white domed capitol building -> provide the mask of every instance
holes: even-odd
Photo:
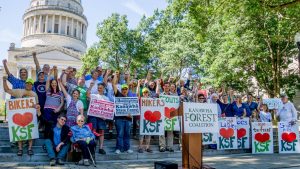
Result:
[[[11,73],[17,77],[20,68],[25,67],[29,73],[29,77],[35,79],[36,75],[35,66],[32,55],[32,52],[36,52],[40,65],[49,64],[50,66],[57,65],[59,73],[66,68],[66,65],[74,67],[79,69],[82,66],[80,58],[85,52],[87,47],[86,43],[86,39],[88,22],[83,13],[83,8],[80,0],[31,0],[30,5],[23,16],[23,36],[21,39],[21,48],[16,48],[14,43],[11,43],[8,52],[8,66]],[[2,86],[0,86],[3,94],[1,98],[5,97]]]

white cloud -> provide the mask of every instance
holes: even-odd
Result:
[[[16,33],[11,31],[12,30],[6,29],[1,29],[0,32],[0,42],[8,43],[12,43],[12,42],[16,43],[20,41],[21,37],[20,35]]]
[[[146,10],[144,9],[140,6],[133,0],[129,0],[125,2],[124,5],[126,7],[132,11],[136,13],[141,16],[145,15],[148,16]]]

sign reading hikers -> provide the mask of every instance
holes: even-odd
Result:
[[[279,153],[300,153],[299,137],[299,133],[298,128],[299,128],[298,123],[292,125],[287,122],[279,122],[278,125],[278,139],[279,149]]]
[[[165,100],[163,99],[142,98],[141,98],[141,107],[140,126],[140,135],[164,135],[164,117],[165,119],[164,112]]]
[[[35,107],[34,109],[35,103],[35,98],[23,98],[21,99],[11,99],[6,101],[6,108],[8,116],[8,120],[9,132],[10,142],[15,142],[25,140],[29,140],[39,138],[38,128],[37,121],[37,115]]]
[[[183,105],[184,117],[183,115],[184,125],[184,133],[205,133],[209,132],[216,133],[218,132],[218,120],[217,105],[215,104],[192,103],[189,102],[184,102]]]
[[[181,119],[178,115],[178,109],[180,105],[180,97],[178,96],[164,95],[160,95],[160,98],[165,100],[165,105],[164,109],[165,119],[164,118],[165,124],[165,130],[170,131],[180,131],[180,124],[181,124],[179,120],[181,120]]]
[[[232,149],[237,149],[237,126],[236,117],[228,117],[224,118],[219,118],[219,135],[217,141],[217,145],[218,145],[217,149],[219,150]]]
[[[273,130],[272,123],[270,122],[253,122],[252,125],[252,152],[253,154],[266,153],[273,153]]]
[[[136,97],[115,97],[115,115],[118,116],[128,116],[130,114],[132,116],[140,115],[139,106],[138,98]]]

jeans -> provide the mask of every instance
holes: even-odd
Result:
[[[96,145],[95,141],[93,140],[90,141],[88,145],[86,142],[87,141],[80,140],[75,142],[79,145],[79,146],[82,152],[83,158],[84,159],[89,159],[91,158],[88,149],[88,147],[92,155],[95,153],[95,149]]]
[[[48,152],[48,157],[51,159],[55,159],[56,156],[57,159],[61,159],[65,158],[68,152],[70,145],[69,143],[67,144],[62,145],[59,152],[57,153],[55,149],[57,148],[55,146],[50,139],[46,139],[44,143],[46,148],[47,154]]]
[[[115,122],[117,132],[117,136],[116,149],[120,150],[121,151],[126,151],[130,149],[130,130],[131,128],[132,122],[127,120],[121,119],[116,119]]]

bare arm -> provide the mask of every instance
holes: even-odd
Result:
[[[53,69],[51,69],[49,75],[48,79],[47,77],[46,86],[46,91],[48,91],[50,87],[50,81],[51,77],[50,79],[52,72],[53,74]]]
[[[39,62],[36,56],[36,52],[34,52],[32,53],[34,61],[34,62],[36,66],[36,70],[39,71],[41,70]]]
[[[68,94],[60,79],[58,79],[58,83],[62,91],[63,92],[65,97],[67,98],[68,96]]]
[[[58,71],[57,66],[53,66],[54,79],[58,79]]]
[[[137,96],[140,97],[141,97],[140,94],[140,86],[141,80],[138,80],[137,89]]]
[[[110,75],[111,71],[109,68],[106,72],[106,73],[104,77],[103,81],[107,86],[108,76]]]
[[[159,95],[160,93],[160,80],[159,78],[156,82],[156,94]]]
[[[10,75],[11,74],[8,68],[7,64],[7,60],[5,59],[1,62],[3,62],[3,65],[5,70],[8,75]]]
[[[150,69],[147,74],[146,81],[147,84],[151,79],[152,75],[150,71]]]
[[[113,79],[112,84],[114,92],[114,94],[117,94],[118,88],[117,87],[117,83],[118,79],[116,74],[115,74]]]
[[[3,87],[5,92],[11,95],[12,95],[12,90],[8,87],[7,82],[7,76],[3,76]]]
[[[66,69],[65,74],[64,72],[61,80],[63,85],[66,86],[67,82],[67,71]]]

